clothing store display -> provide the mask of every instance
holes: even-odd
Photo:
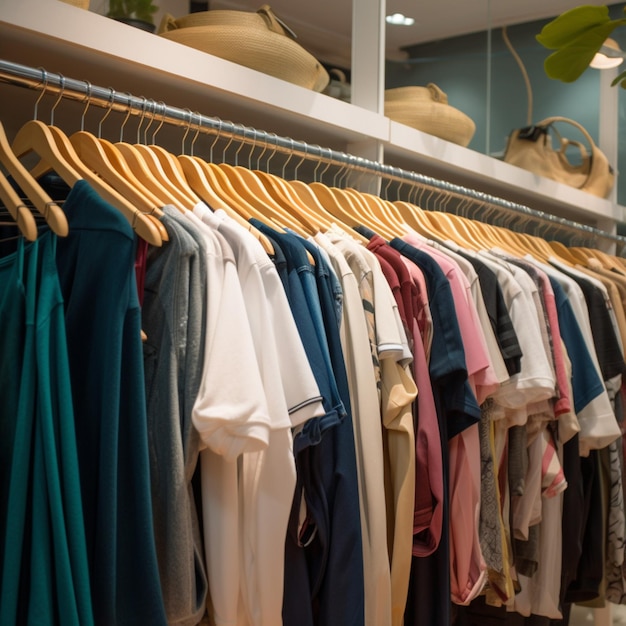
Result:
[[[402,201],[392,202],[355,190],[287,179],[251,168],[173,154],[158,146],[81,138],[115,155],[130,168],[154,158],[172,167],[137,168],[159,207],[142,213],[91,170],[96,184],[80,176],[82,158],[60,128],[28,123],[17,134],[40,158],[36,183],[59,204],[52,224],[39,215],[36,235],[2,222],[0,243],[0,623],[9,626],[27,624],[193,626],[441,626],[567,623],[572,603],[624,602],[625,524],[623,466],[626,263],[591,248],[573,248]]]

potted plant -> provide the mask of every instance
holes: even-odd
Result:
[[[154,33],[156,28],[154,22],[154,13],[158,10],[157,6],[153,4],[152,0],[110,0],[109,5],[108,17],[139,28]]]

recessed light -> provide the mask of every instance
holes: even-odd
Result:
[[[388,24],[397,25],[411,26],[415,23],[415,19],[404,15],[400,13],[394,13],[386,16],[386,21]]]

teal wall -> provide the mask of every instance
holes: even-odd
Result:
[[[502,156],[508,134],[515,128],[525,126],[527,117],[527,93],[520,69],[503,42],[501,29],[495,29],[490,33],[484,32],[430,43],[408,48],[409,60],[401,62],[386,62],[386,88],[409,85],[424,85],[432,81],[447,93],[449,103],[469,115],[476,124],[476,132],[469,147],[479,152]],[[559,115],[574,119],[584,126],[597,142],[598,135],[600,72],[589,68],[575,83],[567,84],[550,79],[544,73],[543,62],[549,52],[535,41],[535,37],[547,20],[508,27],[509,38],[526,67],[533,91],[533,119],[534,123],[548,116]],[[619,171],[619,163],[623,162],[624,175],[619,182],[617,202],[626,203],[626,91],[619,87],[619,118],[620,152],[618,163],[613,165]],[[490,114],[487,120],[488,39],[491,35],[491,73]],[[616,31],[614,37],[626,51],[626,35]],[[611,11],[621,12],[622,5],[616,6]],[[572,130],[571,138],[582,138]]]

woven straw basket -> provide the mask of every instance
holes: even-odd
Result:
[[[193,13],[184,17],[175,19],[168,15],[164,17],[159,28],[159,34],[166,38],[287,81],[317,91],[322,91],[329,82],[328,74],[321,64],[309,53],[291,38],[291,32],[273,13],[268,5],[264,5],[256,12],[224,10],[215,10]]]
[[[470,142],[475,132],[475,122],[464,113],[448,104],[447,95],[438,87],[430,82],[426,87],[412,86],[389,89],[385,91],[385,115],[393,120],[446,140],[466,147]]]

